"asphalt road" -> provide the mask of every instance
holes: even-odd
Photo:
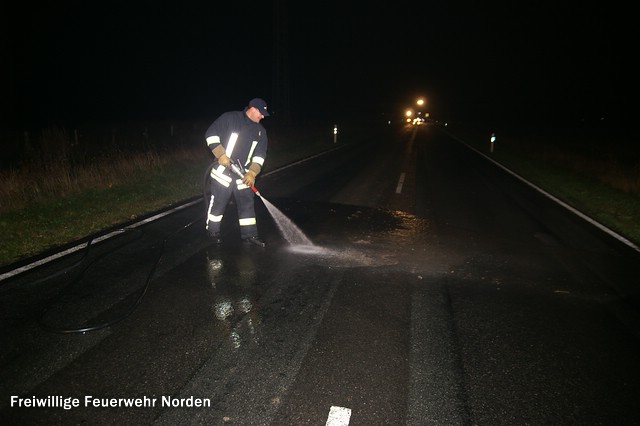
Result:
[[[242,247],[232,205],[223,223],[223,245],[213,247],[204,236],[204,204],[196,203],[141,226],[126,229],[111,238],[0,283],[0,424],[319,425],[640,425],[637,404],[640,399],[640,330],[638,316],[639,252],[567,209],[439,129],[425,127],[383,132],[377,140],[354,146],[337,145],[334,151],[259,177],[257,184],[267,203],[257,202],[259,228],[268,248]],[[267,207],[271,203],[314,243],[310,246],[290,245]]]

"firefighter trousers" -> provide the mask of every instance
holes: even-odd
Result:
[[[241,238],[248,238],[258,236],[257,224],[254,204],[255,196],[253,190],[249,187],[243,184],[240,179],[234,179],[227,187],[214,179],[211,182],[211,193],[206,224],[206,228],[210,234],[220,233],[221,224],[226,208],[230,201],[233,194],[237,207]]]

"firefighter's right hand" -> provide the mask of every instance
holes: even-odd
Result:
[[[249,170],[245,175],[242,180],[244,184],[250,187],[253,187],[255,183],[256,174],[253,170]]]
[[[227,168],[231,165],[231,161],[229,157],[225,154],[222,154],[218,159],[218,163],[223,166]]]

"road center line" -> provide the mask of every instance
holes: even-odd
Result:
[[[335,406],[331,406],[327,421],[325,426],[346,426],[349,424],[351,412],[351,409],[343,407]]]
[[[402,172],[399,179],[398,184],[396,188],[396,194],[400,194],[402,190],[402,188],[405,178],[405,172]]]

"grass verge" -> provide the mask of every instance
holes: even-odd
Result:
[[[24,208],[0,213],[0,230],[4,236],[0,254],[0,264],[6,265],[34,255],[47,249],[74,241],[96,233],[103,229],[128,221],[145,214],[179,202],[197,194],[201,191],[202,175],[207,166],[207,162],[174,163],[157,170],[142,172],[132,175],[131,179],[122,184],[86,190],[76,195],[39,202]]]

